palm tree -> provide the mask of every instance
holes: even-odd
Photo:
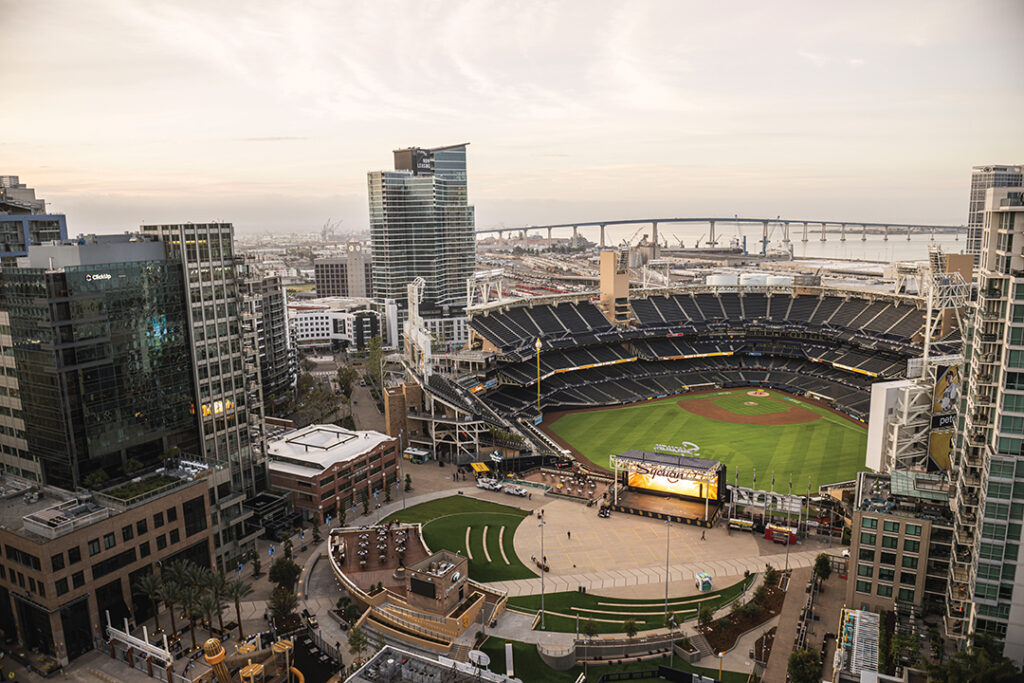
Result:
[[[245,638],[243,632],[240,611],[240,604],[241,600],[251,594],[253,590],[249,584],[239,578],[231,579],[227,584],[225,594],[229,599],[233,601],[236,608],[236,616],[239,632],[239,640],[243,642]]]
[[[219,612],[219,610],[222,606],[210,591],[202,591],[196,603],[196,609],[198,613],[206,622],[208,626],[208,630],[212,631],[213,627],[212,618],[215,611]]]
[[[188,584],[181,587],[179,596],[179,600],[184,616],[188,619],[193,649],[197,648],[195,633],[195,622],[200,615],[198,606],[202,593],[201,589],[194,584]]]
[[[138,578],[133,587],[133,594],[144,595],[150,599],[152,603],[156,629],[160,629],[158,613],[158,606],[163,594],[163,587],[161,579],[157,574],[149,573]]]
[[[225,605],[223,600],[229,580],[223,571],[210,571],[206,576],[206,585],[210,593],[216,604],[216,613],[218,620],[218,626],[222,633],[224,629],[222,614]]]
[[[182,588],[187,582],[186,576],[188,563],[179,560],[163,565],[160,576],[163,584],[162,597],[169,609],[173,633],[177,633],[176,621],[174,610],[175,605],[181,606],[181,596]]]

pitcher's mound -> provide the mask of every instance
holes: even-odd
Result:
[[[765,391],[761,390],[753,390],[747,392],[747,395],[758,397],[768,397],[769,393]]]

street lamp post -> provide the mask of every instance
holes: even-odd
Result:
[[[541,519],[538,526],[539,526],[541,533],[541,588],[541,629],[545,630],[545,587],[544,583],[545,567],[546,563],[544,561],[544,528],[546,524],[545,520]]]
[[[723,670],[724,652],[718,652],[717,655],[719,659],[719,675],[718,677],[720,681],[722,678]]]
[[[537,380],[537,414],[540,415],[541,413],[540,401],[541,397],[541,389],[540,385],[541,381],[540,368],[540,353],[542,346],[540,339],[538,337],[535,342],[536,358]]]

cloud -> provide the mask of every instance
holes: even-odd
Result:
[[[799,50],[797,53],[799,57],[813,63],[816,67],[820,67],[824,66],[828,59],[821,55],[805,50]]]
[[[854,68],[858,68],[862,67],[866,64],[866,60],[859,58],[851,58],[846,61],[848,65]]]

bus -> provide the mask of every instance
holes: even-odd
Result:
[[[412,447],[404,449],[403,457],[415,464],[421,464],[431,459],[431,455],[428,450]]]

